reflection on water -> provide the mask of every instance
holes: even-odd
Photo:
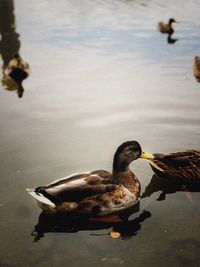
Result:
[[[45,233],[51,233],[49,232],[58,233],[77,233],[80,231],[89,231],[90,235],[100,236],[104,235],[108,235],[113,231],[119,233],[121,239],[128,239],[136,235],[141,229],[141,225],[147,218],[151,217],[151,213],[149,211],[145,211],[141,212],[139,216],[133,219],[127,219],[135,213],[139,211],[139,203],[121,216],[122,222],[100,222],[92,221],[87,217],[79,217],[67,216],[62,214],[54,213],[48,213],[43,210],[39,216],[38,223],[35,227],[34,231],[31,233],[34,237],[34,241],[39,241],[43,237]],[[94,234],[92,231],[97,230],[103,230],[104,229],[109,229],[109,233],[98,232]]]
[[[22,81],[28,76],[27,67],[24,68],[23,62],[19,64],[15,64],[15,66],[11,66],[13,61],[19,57],[13,55],[17,55],[20,47],[19,35],[16,31],[16,28],[14,12],[14,4],[13,0],[9,0],[5,1],[1,0],[0,3],[0,32],[1,36],[0,43],[0,53],[2,57],[3,63],[2,69],[3,75],[2,84],[6,90],[11,91],[16,91],[20,99],[23,95],[24,89],[22,85]]]
[[[172,194],[178,192],[185,192],[185,196],[187,197],[189,201],[192,201],[192,197],[190,193],[191,192],[200,192],[200,183],[190,184],[182,184],[174,182],[174,181],[163,178],[161,178],[154,174],[150,182],[146,187],[144,192],[141,197],[142,198],[149,197],[153,194],[157,192],[161,191],[161,192],[157,200],[160,201],[165,200],[167,194]]]
[[[174,44],[179,40],[177,38],[173,38],[172,35],[174,34],[169,34],[167,37],[167,43],[170,44]]]
[[[14,10],[14,4],[13,0],[7,0],[5,1],[1,0],[0,3],[0,32],[1,36],[0,43],[0,53],[2,57],[4,65],[5,66],[7,66],[9,62],[16,52],[17,53],[18,53],[20,46],[19,35],[16,31],[15,21]]]
[[[24,92],[24,87],[23,89],[22,83],[19,83],[17,82],[13,79],[8,76],[4,75],[3,74],[2,84],[6,90],[11,91],[17,91],[18,97],[20,98],[22,97]]]
[[[23,95],[24,89],[22,85],[23,80],[27,78],[28,77],[30,72],[30,68],[28,63],[24,61],[18,53],[16,53],[13,58],[9,61],[8,65],[4,67],[3,72],[3,76],[2,83],[5,87],[6,89],[10,91],[17,90],[18,96],[21,98]]]

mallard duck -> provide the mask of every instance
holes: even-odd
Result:
[[[193,74],[197,81],[200,82],[200,56],[196,56],[194,57],[193,70]]]
[[[76,174],[57,180],[56,181],[45,186],[40,186],[35,189],[27,189],[28,192],[37,200],[40,207],[45,210],[68,213],[80,214],[90,216],[99,217],[120,212],[131,207],[136,204],[139,198],[141,189],[140,182],[129,168],[131,162],[139,158],[145,158],[152,159],[151,155],[143,152],[139,143],[135,141],[127,141],[119,146],[114,155],[112,173],[105,170],[97,170],[89,172]]]
[[[154,158],[155,159],[147,159],[151,166],[154,172],[159,176],[167,178],[172,180],[176,182],[200,182],[200,151],[193,150],[190,150],[186,151],[167,154],[153,154]]]
[[[20,97],[22,97],[24,90],[22,85],[22,81],[28,77],[30,72],[30,68],[28,63],[23,60],[19,54],[15,54],[13,58],[9,61],[8,66],[5,67],[3,75],[3,81],[2,79],[3,85],[7,86],[6,90],[17,90],[19,98]]]
[[[174,31],[174,29],[172,27],[172,23],[176,22],[176,20],[172,18],[170,18],[168,22],[168,23],[159,22],[158,25],[158,31],[160,31],[162,33],[172,34]]]

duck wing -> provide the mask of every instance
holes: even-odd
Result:
[[[117,213],[130,207],[136,204],[139,198],[139,196],[128,190],[125,186],[121,185],[120,184],[117,188],[109,192],[105,192],[104,194],[100,194],[94,195],[82,200],[78,205],[76,208],[77,208],[77,212],[81,214],[87,214],[91,216],[105,216],[113,213]]]
[[[157,28],[158,28],[158,32],[159,31],[162,33],[172,34],[174,31],[172,27],[168,24],[161,22],[159,22]]]
[[[115,190],[118,186],[113,183],[112,176],[109,172],[102,170],[99,170],[91,172],[76,174],[72,175],[58,180],[50,184],[45,186],[41,186],[35,189],[36,194],[41,194],[55,204],[59,204],[65,202],[74,202],[78,203],[82,200],[86,198],[97,194],[101,194]]]
[[[168,25],[162,22],[159,22],[157,26],[158,31],[160,31],[162,33],[166,33],[168,30]]]
[[[154,160],[148,162],[151,164],[151,165],[156,174],[170,178],[180,178],[188,180],[199,180],[200,182],[200,151],[193,150],[189,150],[187,151],[174,153],[163,155],[165,154],[154,154]]]

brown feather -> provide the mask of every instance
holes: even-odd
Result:
[[[153,166],[149,160],[149,162],[153,170],[157,175],[175,180],[197,181],[200,181],[200,151],[192,150],[187,150],[189,151],[178,152],[165,155],[163,154],[154,154],[155,159],[151,161],[160,167],[163,171],[158,170],[154,164]]]

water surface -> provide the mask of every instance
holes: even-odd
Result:
[[[26,192],[25,188],[46,184],[57,178],[76,172],[102,168],[111,170],[113,155],[118,145],[127,140],[138,140],[146,152],[167,152],[194,148],[199,149],[200,137],[200,85],[194,78],[192,72],[193,57],[200,54],[200,23],[198,11],[200,4],[197,0],[186,1],[172,0],[162,3],[157,0],[147,1],[115,0],[78,1],[70,0],[37,0],[33,3],[22,0],[0,0],[0,63],[2,67],[8,63],[10,57],[18,50],[31,67],[31,75],[23,83],[25,91],[22,98],[18,98],[16,91],[7,91],[0,83],[0,168],[1,172],[0,187],[0,209],[1,213],[0,228],[1,233],[0,266],[94,266],[158,266],[199,266],[200,233],[199,226],[200,195],[198,188],[172,187],[155,177],[146,162],[139,160],[132,164],[132,169],[141,182],[143,197],[135,213],[131,215],[129,224],[121,226],[122,236],[118,239],[112,239],[108,232],[114,228],[107,226],[103,229],[78,229],[73,233],[70,228],[45,229],[45,234],[37,243],[31,234],[38,222],[41,211]],[[174,17],[180,22],[174,25],[175,31],[172,37],[178,40],[173,44],[168,44],[166,36],[157,32],[156,25],[159,20],[167,21],[170,17]]]

